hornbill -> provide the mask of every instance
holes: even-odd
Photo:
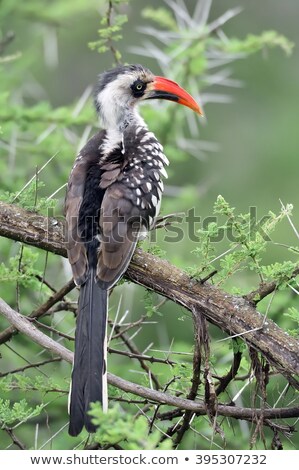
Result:
[[[66,245],[75,283],[80,289],[75,340],[75,350],[69,404],[70,421],[68,434],[75,436],[85,427],[88,432],[96,432],[89,413],[90,403],[100,401],[103,409],[107,410],[107,341],[106,337],[108,293],[126,271],[140,236],[147,230],[152,228],[159,211],[163,189],[163,177],[168,177],[164,167],[169,163],[159,142],[138,113],[137,105],[146,99],[165,99],[182,104],[202,115],[201,109],[194,99],[175,82],[155,75],[141,64],[116,67],[99,75],[94,94],[95,108],[104,128],[91,138],[79,153],[74,163],[69,179],[65,204],[66,226]]]

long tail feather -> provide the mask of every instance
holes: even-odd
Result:
[[[75,350],[70,397],[69,414],[70,412],[69,434],[75,436],[79,434],[84,425],[88,432],[95,432],[96,428],[91,421],[91,417],[88,413],[90,407],[90,403],[98,401],[102,403],[103,409],[107,409],[107,375],[106,360],[107,354],[105,350],[107,346],[106,334],[107,324],[107,313],[108,295],[107,290],[103,289],[96,283],[94,269],[91,269],[85,283],[81,286],[80,291],[77,322],[75,340]]]

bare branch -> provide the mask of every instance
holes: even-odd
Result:
[[[45,365],[50,363],[57,362],[61,361],[63,359],[60,357],[56,358],[48,359],[47,360],[38,362],[36,363],[29,364],[25,366],[13,370],[5,373],[0,373],[0,378],[4,377],[10,374],[15,374],[20,372],[24,372],[26,370],[30,368],[37,368]]]
[[[253,303],[254,304],[256,304],[262,300],[273,292],[278,288],[278,284],[275,280],[267,283],[261,283],[259,287],[255,290],[244,296],[245,299]],[[299,274],[299,265],[298,267],[294,269],[293,273],[291,274],[290,279],[291,279],[295,277]]]
[[[124,391],[141,397],[152,402],[172,406],[184,410],[189,410],[194,412],[198,415],[206,415],[207,411],[206,406],[204,403],[173,396],[167,393],[151,389],[125,380],[108,372],[108,383]],[[28,319],[12,309],[0,298],[0,313],[17,329],[29,337],[35,342],[68,362],[72,363],[73,357],[73,353],[38,330]],[[218,404],[217,409],[217,414],[223,416],[254,421],[255,422],[262,416],[264,420],[271,419],[292,418],[299,417],[299,407],[287,408],[257,409],[237,407]]]
[[[25,446],[15,434],[13,430],[9,427],[5,426],[4,429],[10,437],[12,440],[13,444],[14,444],[21,450],[26,450],[26,448]]]
[[[51,338],[43,334],[25,317],[19,313],[13,310],[7,303],[0,299],[0,312],[14,327],[16,329],[31,338],[35,342],[56,355],[63,358],[69,362],[72,362],[72,353],[66,348],[55,341]]]
[[[112,348],[108,347],[108,352],[114,354],[122,355],[127,357],[144,361],[147,361],[151,363],[158,363],[171,365],[175,365],[177,363],[167,358],[166,359],[156,358],[156,357],[139,354],[135,354],[128,351],[117,350]]]
[[[126,333],[123,333],[119,325],[114,325],[114,329],[116,333],[122,340],[130,352],[139,362],[141,367],[150,377],[154,384],[157,389],[161,388],[158,380],[156,376],[154,375],[149,367],[145,361],[142,357],[142,355],[138,349],[133,341],[129,337]],[[107,323],[110,323],[109,319]]]
[[[37,309],[32,312],[29,316],[29,318],[36,319],[44,315],[54,305],[59,301],[64,298],[64,296],[68,294],[75,286],[74,282],[71,278],[71,280]],[[13,334],[17,333],[16,329],[12,327],[8,327],[0,333],[0,345],[11,339]]]
[[[219,384],[216,390],[216,394],[217,396],[224,392],[228,385],[235,377],[239,369],[242,357],[242,353],[238,351],[234,353],[233,358],[233,362],[231,367],[229,371],[225,376],[217,378],[219,379]]]

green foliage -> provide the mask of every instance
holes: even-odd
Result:
[[[298,338],[299,334],[299,310],[295,307],[290,307],[286,313],[284,313],[285,316],[289,318],[296,324],[296,328],[294,329],[288,329],[288,332],[289,334]]]
[[[20,2],[17,0],[2,0],[1,7],[0,19],[3,19],[12,14],[20,18],[29,19],[32,21],[54,25],[63,24],[65,18],[71,19],[72,17],[84,14],[86,10],[86,5],[80,0],[73,0],[72,3],[62,2],[59,0],[52,0],[49,2],[46,0],[30,0],[30,2]],[[96,0],[89,0],[89,8],[98,7],[100,1]]]
[[[149,243],[148,247],[146,248],[147,252],[162,259],[166,258],[165,257],[166,252],[158,245],[154,243]]]
[[[55,382],[53,378],[42,375],[37,375],[33,377],[28,376],[23,374],[13,374],[0,378],[0,390],[5,393],[11,392],[15,390],[20,390],[24,392],[28,392],[37,391],[43,394],[47,393],[51,390],[59,389],[59,385]]]
[[[142,10],[142,14],[143,18],[148,19],[154,22],[163,28],[164,28],[171,31],[176,31],[177,29],[177,24],[171,13],[168,9],[161,7],[155,9],[150,7],[147,7]]]
[[[11,403],[11,401],[0,398],[0,428],[9,427],[16,424],[16,423],[25,422],[29,419],[37,416],[41,413],[43,409],[43,405],[38,405],[34,408],[29,405],[25,399],[21,399],[19,402]]]
[[[101,446],[106,445],[113,446],[117,444],[126,450],[151,450],[155,449],[160,450],[170,450],[173,444],[169,438],[160,443],[161,434],[157,429],[150,433],[147,418],[143,416],[134,419],[117,405],[109,409],[107,413],[103,413],[99,404],[93,404],[90,414],[93,416],[93,423],[98,427],[95,435],[95,441],[101,444]]]
[[[263,265],[263,256],[273,242],[270,237],[277,226],[283,219],[291,214],[292,206],[288,205],[277,215],[270,211],[261,220],[257,220],[255,208],[251,208],[249,212],[244,214],[236,214],[236,211],[222,196],[218,196],[213,211],[217,221],[209,223],[207,228],[198,230],[199,238],[198,246],[192,252],[201,259],[199,266],[189,268],[188,272],[196,278],[200,279],[204,271],[217,270],[217,284],[222,284],[235,274],[248,268],[257,274],[262,282],[275,279],[279,287],[284,288],[292,277],[298,260],[292,261],[277,262],[270,265]],[[216,251],[217,243],[225,239],[229,240],[228,249],[217,255]]]
[[[144,296],[144,308],[148,317],[150,318],[151,317],[156,313],[157,309],[157,308],[154,304],[153,296],[153,292],[149,290],[146,290]]]
[[[41,212],[47,209],[54,208],[57,203],[56,199],[51,199],[44,197],[38,197],[39,190],[46,186],[44,182],[38,180],[36,176],[30,184],[23,190],[19,191],[15,193],[8,192],[4,193],[1,197],[2,200],[8,203],[14,203],[28,210],[36,212]]]
[[[38,259],[38,254],[28,247],[25,246],[21,248],[20,254],[10,258],[7,265],[3,263],[0,264],[0,282],[14,283],[18,283],[23,286],[27,288],[36,288],[40,287],[40,283],[35,276],[42,274],[36,267],[36,263]]]
[[[238,338],[234,338],[231,343],[231,347],[232,347],[234,353],[243,353],[247,348],[246,344],[245,343],[242,339]]]
[[[188,12],[188,1],[183,21],[173,1],[156,9],[146,6],[142,14],[148,28],[150,21],[159,29],[147,28],[152,40],[144,42],[144,35],[135,35],[132,10],[123,8],[128,2],[121,0],[92,0],[87,4],[81,0],[70,2],[39,0],[2,0],[0,11],[1,24],[17,30],[16,40],[6,47],[4,31],[0,38],[0,68],[1,78],[0,101],[0,173],[2,180],[2,199],[33,211],[61,210],[64,193],[59,194],[57,203],[48,197],[66,182],[76,151],[91,134],[96,118],[88,97],[68,101],[67,92],[71,89],[73,98],[78,92],[79,77],[89,84],[102,69],[122,61],[121,54],[116,45],[126,52],[129,40],[134,46],[146,44],[141,52],[142,60],[157,59],[156,70],[161,65],[171,79],[176,80],[196,97],[205,92],[212,95],[218,111],[223,98],[216,98],[220,87],[233,85],[234,79],[221,82],[221,76],[227,77],[226,63],[233,69],[235,59],[277,46],[289,54],[294,46],[283,35],[270,31],[240,39],[227,36],[222,30],[224,23],[214,30],[209,23],[199,25]],[[279,287],[269,313],[287,325],[299,325],[296,302],[287,289],[297,262],[298,248],[290,245],[285,247],[291,260],[276,260],[274,238],[279,230],[280,222],[290,215],[292,207],[288,206],[277,215],[270,212],[259,221],[253,212],[240,213],[219,195],[213,210],[214,221],[198,230],[198,239],[190,257],[191,245],[185,240],[177,247],[151,243],[147,251],[162,258],[169,257],[198,280],[217,269],[218,273],[210,281],[240,295],[255,289],[258,282],[275,281]],[[164,196],[163,205],[171,212],[192,207],[204,208],[200,182],[208,164],[203,162],[212,143],[206,141],[205,132],[195,117],[184,113],[184,108],[165,101],[162,109],[154,103],[143,106],[142,113],[151,131],[156,133],[171,161],[168,180],[171,197]],[[69,448],[83,443],[68,440],[65,425],[67,419],[66,386],[61,369],[41,367],[45,375],[34,369],[2,378],[0,382],[1,395],[9,393],[10,400],[0,399],[0,426],[12,426],[27,420],[27,425],[18,429],[20,439],[32,446],[26,429],[35,425],[28,419],[38,416],[46,406],[47,422],[40,416],[38,421],[51,448]],[[160,325],[150,325],[150,341],[146,324],[135,341],[142,352],[152,340],[154,353],[166,363],[150,363],[150,369],[168,393],[185,397],[189,393],[192,376],[192,332],[188,315],[182,308],[167,302]],[[15,244],[4,241],[1,252],[0,280],[10,298],[16,299],[16,286],[22,286],[20,296],[21,314],[33,311],[41,284],[37,278],[45,277],[59,290],[70,275],[60,258],[49,259],[46,274],[40,268],[44,254],[24,246],[16,256]],[[98,427],[96,441],[109,447],[117,444],[126,449],[169,449],[173,443],[157,430],[150,433],[146,417],[136,418],[136,403],[112,407],[105,416],[97,405],[92,412]],[[245,344],[241,339],[214,344],[219,338],[219,331],[211,325],[212,367],[216,378],[225,375],[229,369],[232,352],[243,352],[241,370],[245,377],[251,367]],[[13,370],[35,361],[38,348],[19,334],[0,352],[4,370]],[[179,448],[215,448],[224,444],[213,433],[208,420],[197,417]],[[110,354],[109,369],[122,377],[149,386],[149,375],[136,359]],[[60,331],[73,333],[76,295],[66,298],[47,314],[46,324]],[[125,303],[133,317],[142,305],[148,316],[161,312],[151,291],[147,291],[136,309],[123,285]],[[249,439],[244,422],[237,443],[230,422],[225,431],[227,447],[247,448]],[[54,45],[47,39],[49,32],[56,35],[59,58],[58,69],[53,69],[46,64],[45,46]],[[237,139],[237,132],[222,120],[217,130],[214,119],[210,119],[214,140],[223,131]],[[95,36],[98,27],[98,39],[89,43],[89,47],[102,55],[92,63],[87,61],[86,43]],[[55,406],[36,404],[34,393],[54,396]],[[244,386],[243,382],[235,381],[227,391],[229,401]],[[247,204],[251,203],[253,195],[236,183],[237,192]],[[159,422],[162,431],[166,433],[171,424],[181,425],[181,417]],[[46,170],[29,184],[35,168],[41,167],[54,156]],[[242,395],[243,406],[251,406],[249,385]],[[122,400],[123,394],[109,386],[109,396]],[[1,446],[12,445],[4,430],[0,436]],[[276,381],[269,394],[276,399],[278,387],[286,385]],[[145,412],[150,421],[156,408],[150,405]],[[97,25],[91,21],[99,8],[102,12]],[[254,172],[247,177],[255,183],[259,170],[254,168]],[[212,198],[220,189],[207,186]],[[86,33],[84,44],[77,34],[82,29]],[[264,174],[260,180],[264,193],[267,181]],[[195,267],[186,267],[195,256],[198,262]],[[199,399],[205,394],[202,383],[197,394]],[[136,330],[129,330],[129,338],[133,343]],[[167,364],[166,356],[176,361],[175,365]],[[241,115],[247,118],[247,110],[238,108]],[[114,313],[113,301],[108,315],[113,318]],[[293,120],[288,108],[288,128]],[[269,163],[265,161],[265,174],[269,172]],[[298,329],[288,330],[294,335],[298,334]],[[65,376],[70,377],[66,364]],[[271,140],[276,132],[271,129]],[[263,139],[260,131],[257,141]],[[237,147],[233,156],[237,160]],[[283,98],[285,90],[279,91]]]
[[[232,38],[226,43],[222,42],[221,46],[218,42],[219,47],[223,50],[234,53],[241,53],[252,54],[264,49],[278,47],[282,49],[286,54],[286,55],[290,56],[294,47],[294,43],[284,36],[280,34],[275,31],[266,31],[258,35],[248,34],[245,39],[241,40],[237,38]]]
[[[175,365],[173,369],[173,375],[175,379],[171,385],[171,389],[175,391],[178,395],[181,395],[186,396],[190,387],[190,382],[192,375],[192,364],[185,361],[186,362],[181,362]]]
[[[119,41],[123,38],[122,34],[122,30],[123,26],[128,20],[127,15],[115,13],[115,6],[122,3],[126,4],[129,2],[126,0],[120,0],[116,1],[110,0],[108,4],[107,12],[101,21],[101,27],[98,31],[99,40],[88,43],[89,47],[93,50],[97,50],[97,52],[101,54],[109,51],[109,50],[113,53],[116,63],[120,63],[122,58],[121,54],[119,50],[115,48],[114,43]]]
[[[297,266],[297,263],[288,260],[281,263],[276,262],[270,265],[262,266],[261,271],[265,279],[270,280],[274,280],[277,282],[277,286],[281,288],[285,288],[290,281]]]
[[[31,128],[31,126],[37,123],[41,123],[44,125],[56,123],[55,125],[64,127],[74,125],[89,124],[92,118],[91,108],[87,108],[81,112],[79,116],[74,116],[72,106],[68,107],[60,107],[52,109],[48,102],[43,101],[29,107],[21,107],[10,103],[10,102],[6,93],[2,93],[0,96],[0,119],[3,125],[3,134],[9,128],[9,124],[19,125],[21,130],[25,131]]]

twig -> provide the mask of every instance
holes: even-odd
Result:
[[[69,335],[62,332],[54,328],[37,321],[36,319],[32,319],[32,320],[35,324],[41,328],[45,329],[57,335],[70,341],[74,341],[74,336]]]
[[[55,306],[47,311],[47,315],[51,315],[58,312],[65,311],[69,311],[73,313],[75,316],[77,313],[77,302],[73,302],[64,301],[57,303]]]
[[[12,440],[12,441],[18,448],[22,450],[26,450],[26,448],[24,444],[18,438],[10,427],[4,426],[4,430],[5,430]]]
[[[56,152],[38,171],[36,168],[36,171],[32,178],[25,184],[21,190],[17,193],[12,202],[15,202],[23,192],[38,176],[44,169],[58,154],[58,152]]]
[[[11,374],[15,374],[20,372],[24,372],[26,370],[30,368],[37,368],[50,363],[54,362],[58,362],[62,360],[61,356],[56,358],[54,358],[43,361],[37,363],[33,363],[5,373],[0,373],[0,376],[1,378]]]
[[[35,274],[35,278],[42,284],[46,285],[46,287],[47,287],[54,293],[58,292],[57,291],[45,278],[43,274],[43,276],[38,275],[40,274]]]
[[[136,326],[138,326],[143,323],[143,322],[146,317],[143,315],[141,318],[136,321],[131,323],[122,329],[116,334],[112,335],[111,340],[114,340],[120,337],[124,333]],[[116,325],[114,326],[119,326],[120,329],[121,327],[121,325]]]
[[[17,311],[20,311],[20,284],[19,280],[17,280],[16,285],[16,299]],[[24,246],[25,245],[21,244],[19,256],[18,263],[18,272],[21,276],[22,270],[22,261]]]
[[[160,410],[160,405],[159,405],[157,406],[156,406],[154,414],[150,422],[149,431],[150,432],[151,432],[155,422],[155,420],[158,414],[159,408]],[[167,391],[171,384],[172,384],[179,378],[175,376],[173,376],[165,385],[163,391],[165,393]],[[163,441],[163,436],[162,439]]]
[[[214,276],[217,274],[217,270],[213,270],[213,271],[209,273],[206,277],[200,279],[199,282],[202,284],[206,283],[209,280]]]
[[[29,318],[38,318],[42,316],[54,305],[72,290],[75,286],[74,281],[70,280],[65,286],[52,296],[43,304],[37,309],[32,312],[29,316]],[[16,329],[12,327],[8,327],[0,333],[0,345],[10,340],[13,334],[17,333]]]
[[[131,358],[149,362],[153,363],[157,363],[166,364],[173,366],[173,365],[178,364],[176,362],[168,359],[162,359],[151,356],[136,354],[126,351],[117,350],[109,347],[107,352],[111,353],[125,356],[131,359]]]
[[[231,367],[229,371],[225,376],[221,377],[218,378],[219,382],[219,384],[217,388],[216,389],[216,394],[217,396],[224,392],[228,385],[235,377],[239,369],[242,357],[242,353],[238,351],[234,353],[233,358],[233,362]]]
[[[149,401],[145,399],[144,400],[140,399],[141,400],[135,399],[126,399],[122,397],[118,397],[112,396],[113,397],[109,397],[109,401],[115,401],[123,403],[133,404],[144,405],[148,405],[149,403]]]
[[[112,25],[112,16],[114,9],[113,1],[111,0],[109,0],[108,8],[106,17],[107,25],[110,28]],[[114,46],[111,39],[110,41],[109,39],[109,46],[115,61],[117,65],[121,65],[122,63],[120,59],[119,54],[117,50]]]
[[[277,281],[273,281],[268,283],[263,283],[256,289],[248,294],[244,296],[244,298],[255,305],[258,303],[273,292],[279,287],[279,283]],[[289,278],[290,279],[292,279],[296,277],[299,273],[299,265],[298,267],[294,269]]]
[[[140,364],[141,368],[146,371],[146,372],[152,380],[155,385],[157,389],[161,388],[159,382],[157,378],[152,372],[146,363],[141,357],[142,355],[134,343],[128,336],[127,334],[123,333],[122,332],[119,325],[114,325],[114,328],[116,332],[120,337],[131,353],[135,355],[136,359],[138,359]]]
[[[73,355],[70,351],[49,337],[40,332],[27,318],[23,316],[18,312],[14,311],[4,300],[0,299],[0,313],[13,325],[15,329],[30,337],[33,341],[42,346],[46,349],[70,362],[72,362]]]
[[[197,395],[198,389],[201,382],[200,379],[200,372],[202,357],[202,350],[206,351],[205,344],[207,340],[205,321],[204,317],[200,313],[199,315],[193,314],[194,340],[193,370],[193,375],[191,381],[192,384],[189,392],[187,396],[188,400],[195,400]],[[186,411],[183,418],[182,424],[178,427],[174,426],[171,431],[171,436],[175,431],[177,435],[174,441],[175,445],[178,446],[182,440],[185,434],[188,430],[193,417],[194,413],[190,411]]]

